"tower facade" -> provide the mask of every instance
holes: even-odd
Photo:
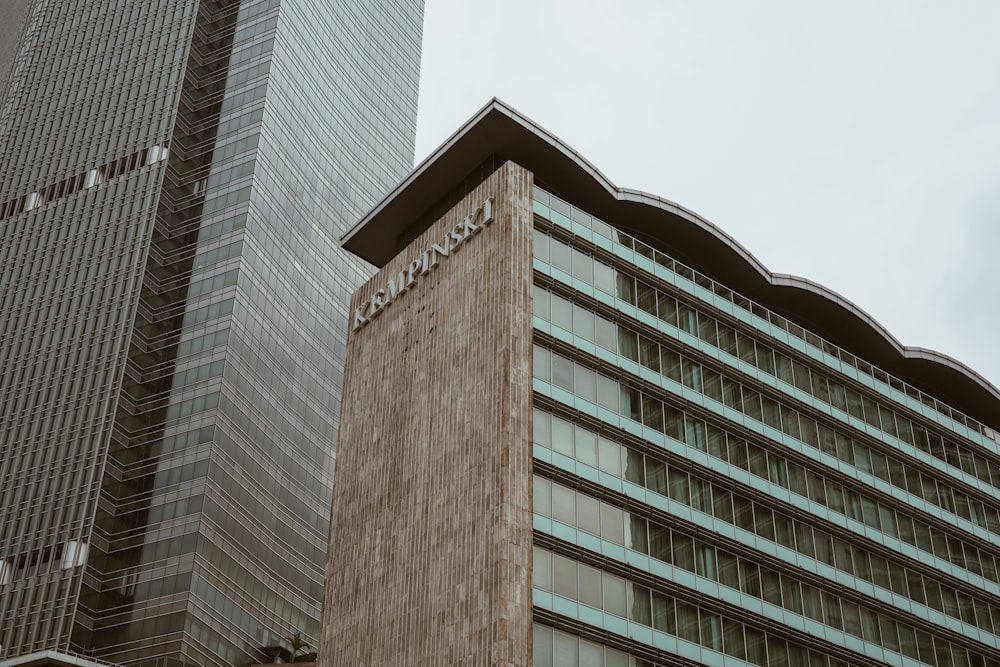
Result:
[[[317,637],[343,357],[347,297],[368,272],[367,264],[337,248],[342,231],[410,167],[413,151],[423,3],[274,0],[153,2],[37,2],[28,5],[0,108],[0,394],[0,659],[51,649],[127,664],[241,664],[261,656],[255,650],[294,633]]]
[[[414,171],[343,238],[344,246],[381,268],[353,297],[319,664],[647,667],[711,665],[774,667],[984,667],[1000,663],[1000,391],[962,363],[925,349],[905,347],[849,301],[808,280],[771,273],[723,231],[672,201],[617,187],[564,143],[501,102],[493,101]]]

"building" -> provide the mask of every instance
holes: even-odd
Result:
[[[3,93],[3,87],[7,80],[9,68],[16,52],[20,30],[27,15],[30,4],[29,0],[10,0],[4,4],[4,20],[0,28],[0,97]]]
[[[133,665],[235,665],[262,661],[259,650],[299,631],[313,643],[318,634],[348,298],[372,268],[338,248],[338,236],[412,166],[423,6],[422,1],[199,0],[140,2],[129,0],[11,2],[12,22],[20,26],[17,49],[6,49],[0,113],[0,528],[0,665],[41,652]]]
[[[453,665],[464,664],[612,667],[663,665],[882,666],[983,667],[1000,664],[1000,391],[972,370],[941,354],[903,346],[851,302],[808,280],[770,273],[732,238],[688,209],[654,196],[617,187],[561,141],[501,102],[493,101],[450,138],[345,235],[343,246],[382,269],[353,296],[319,664]]]

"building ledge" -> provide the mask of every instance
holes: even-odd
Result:
[[[99,662],[84,657],[53,650],[46,650],[11,658],[0,660],[0,667],[109,667],[110,663]]]

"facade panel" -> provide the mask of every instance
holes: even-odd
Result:
[[[915,410],[913,405],[857,374],[845,374],[839,355],[817,353],[800,329],[650,246],[540,190],[536,194],[535,350],[533,371],[536,382],[535,442],[536,600],[557,628],[586,619],[585,606],[651,629],[635,649],[668,649],[655,662],[678,653],[708,665],[729,656],[755,665],[818,665],[877,664],[986,665],[1000,659],[994,625],[997,585],[997,493],[970,487],[961,470],[947,469],[947,452],[973,444]],[[596,568],[614,581],[614,590],[586,588]]]
[[[527,664],[531,617],[523,612],[529,593],[530,551],[530,348],[531,174],[508,162],[458,203],[355,294],[351,304],[354,330],[350,333],[335,493],[320,664],[458,665],[472,662],[508,665]],[[394,603],[374,608],[373,601],[391,597]],[[373,311],[373,299],[387,304]]]

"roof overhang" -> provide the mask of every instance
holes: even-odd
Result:
[[[737,241],[707,220],[674,202],[644,192],[618,187],[568,145],[497,98],[492,100],[451,136],[341,238],[342,247],[381,268],[397,253],[396,240],[409,226],[422,217],[468,175],[491,156],[515,162],[529,170],[551,193],[614,226],[654,238],[671,250],[675,258],[878,367],[935,396],[994,429],[1000,430],[1000,391],[980,374],[949,356],[922,348],[904,346],[870,315],[845,298],[823,286],[803,278],[771,272]]]

